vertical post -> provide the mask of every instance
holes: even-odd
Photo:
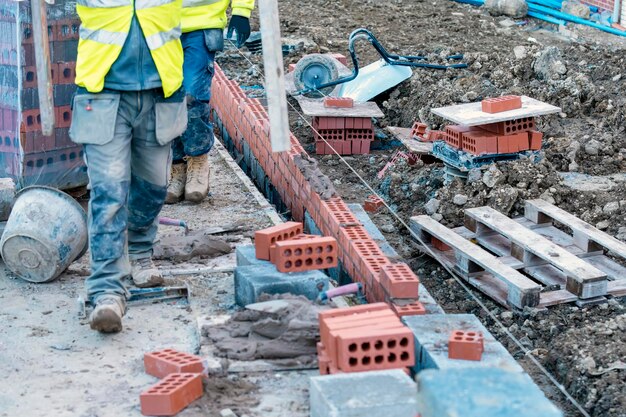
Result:
[[[42,131],[43,135],[50,136],[54,133],[54,127],[55,121],[53,95],[53,87],[51,77],[50,50],[49,45],[46,9],[46,3],[42,0],[31,0],[31,6],[34,48],[36,65],[37,81]]]
[[[281,35],[277,0],[259,0],[259,6],[260,24],[261,28],[265,78],[265,89],[268,102],[270,125],[271,148],[273,152],[287,151],[290,149],[289,124],[284,74]]]

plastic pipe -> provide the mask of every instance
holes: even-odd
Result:
[[[563,20],[537,12],[532,11],[528,10],[530,11],[527,14],[528,16],[542,20],[547,21],[547,22],[559,25],[566,25],[567,22]]]
[[[550,7],[557,10],[561,10],[562,4],[560,1],[556,0],[527,0],[527,3],[537,4],[537,5]]]
[[[546,7],[533,4],[529,4],[529,11],[542,13],[550,16],[580,24],[586,25],[613,34],[626,37],[626,31],[622,31],[609,27],[584,19]]]

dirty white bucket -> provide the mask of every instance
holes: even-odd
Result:
[[[74,261],[86,252],[88,243],[87,232],[87,216],[81,206],[70,196],[54,188],[42,186],[33,186],[22,189],[18,194],[0,242],[0,252],[7,267],[18,276],[28,281],[39,283],[53,281]]]

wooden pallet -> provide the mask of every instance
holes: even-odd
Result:
[[[435,254],[448,266],[454,269],[471,284],[500,303],[519,308],[528,307],[545,307],[557,304],[572,302],[583,304],[606,301],[606,296],[626,296],[626,268],[607,256],[605,251],[614,256],[626,259],[626,244],[593,227],[572,215],[542,200],[527,200],[524,217],[511,219],[488,207],[482,207],[465,210],[465,226],[451,230],[439,224],[427,216],[411,217],[411,227]],[[433,237],[449,246],[449,250],[440,250],[431,244]],[[552,221],[569,227],[571,234],[554,226]]]

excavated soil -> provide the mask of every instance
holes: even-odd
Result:
[[[524,199],[543,198],[622,240],[626,240],[626,101],[626,40],[585,27],[568,25],[566,29],[533,19],[512,21],[503,17],[491,17],[482,9],[449,1],[394,0],[390,2],[358,1],[291,0],[280,4],[283,37],[295,50],[285,57],[285,63],[296,63],[305,53],[336,52],[347,54],[348,33],[361,26],[371,29],[389,51],[405,54],[425,53],[433,62],[444,63],[447,55],[464,52],[468,69],[441,71],[415,69],[413,77],[376,99],[386,116],[376,122],[379,129],[388,126],[410,127],[417,119],[438,130],[447,123],[429,112],[431,108],[474,101],[504,94],[524,94],[560,107],[561,113],[537,119],[538,129],[544,133],[544,147],[539,162],[523,159],[471,171],[467,182],[455,180],[446,185],[443,165],[419,160],[412,165],[402,158],[378,175],[394,156],[396,149],[376,150],[370,155],[344,157],[345,162],[334,156],[317,157],[321,171],[330,177],[337,192],[348,202],[362,202],[370,192],[346,164],[347,163],[388,202],[401,219],[426,213],[450,227],[462,225],[464,208],[489,205],[512,217],[522,215]],[[509,312],[474,290],[474,294],[592,416],[626,417],[626,373],[622,361],[626,353],[623,336],[626,324],[625,299],[614,299],[603,305],[580,308],[569,305],[552,307],[546,311]],[[499,325],[493,322],[470,295],[434,261],[419,252],[407,230],[386,210],[372,216],[375,223],[420,276],[427,288],[448,313],[475,313],[520,362],[551,399],[570,416],[581,415],[508,337]],[[245,52],[247,60],[231,48],[217,59],[228,74],[250,89],[261,84],[261,57]],[[310,154],[314,155],[309,124],[291,110],[292,128]],[[357,50],[363,65],[378,59],[372,48],[360,44]]]

